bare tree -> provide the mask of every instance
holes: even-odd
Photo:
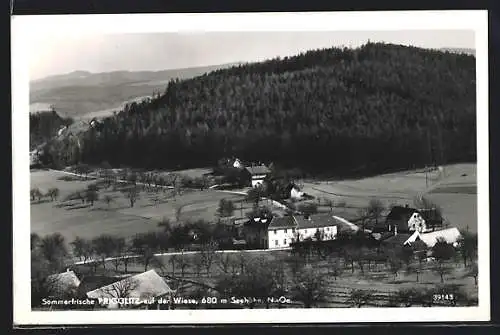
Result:
[[[90,189],[86,191],[86,198],[89,203],[90,201],[91,206],[93,206],[95,201],[97,201],[99,197],[97,191],[92,189]]]
[[[39,188],[33,188],[30,190],[30,194],[32,201],[34,201],[38,198],[40,200],[42,196],[42,194]]]
[[[62,269],[67,255],[68,254],[66,245],[64,237],[59,233],[53,233],[53,234],[45,236],[41,239],[39,248],[41,256],[48,261],[49,267],[52,273]]]
[[[432,270],[440,276],[440,282],[443,283],[444,283],[444,276],[452,272],[452,270],[445,262],[439,261],[433,266]]]
[[[218,253],[216,258],[219,266],[222,271],[227,274],[229,272],[231,263],[233,259],[232,255],[228,253]]]
[[[330,257],[328,260],[328,269],[330,274],[333,275],[334,279],[337,280],[337,277],[341,276],[343,272],[343,267],[340,263],[340,259],[338,258]]]
[[[368,303],[372,297],[373,296],[373,292],[368,290],[354,289],[350,292],[347,302],[359,308]]]
[[[216,243],[213,241],[209,241],[207,242],[202,244],[200,252],[202,259],[203,264],[207,272],[207,276],[210,276],[210,271],[212,266],[215,259],[215,258],[217,247]]]
[[[88,240],[77,236],[74,241],[70,243],[73,249],[73,254],[85,263],[90,259],[91,259],[93,254],[93,250],[91,242]]]
[[[172,276],[175,277],[175,268],[178,263],[178,257],[174,254],[169,257],[169,263],[171,264],[172,268]]]
[[[131,209],[132,208],[139,197],[139,190],[137,186],[135,185],[127,187],[124,191],[125,197],[129,200],[130,204]]]
[[[181,271],[181,278],[184,278],[186,268],[190,265],[189,261],[184,252],[185,251],[181,251],[181,253],[178,258],[177,263]]]
[[[369,203],[368,209],[368,213],[375,219],[375,225],[378,225],[378,221],[381,215],[385,209],[385,207],[381,201],[377,199],[371,199]]]
[[[157,232],[149,232],[147,233],[139,234],[135,235],[132,241],[132,249],[139,257],[140,262],[144,265],[144,271],[147,271],[148,267],[155,258],[154,254],[159,248],[160,241],[159,236]]]
[[[104,196],[103,200],[107,205],[109,209],[111,202],[115,201],[114,200],[112,196],[108,195],[106,195],[107,196]]]
[[[47,193],[47,194],[51,199],[51,201],[57,200],[58,197],[60,193],[59,189],[56,187],[52,188],[50,188]]]
[[[202,267],[203,269],[203,260],[200,254],[194,254],[192,260],[193,266],[195,271],[196,277],[200,278]]]
[[[398,304],[402,304],[406,307],[411,307],[411,306],[416,304],[417,303],[421,300],[421,294],[417,289],[413,288],[403,288],[398,290],[395,294],[394,299]]]
[[[303,270],[296,274],[293,281],[294,283],[292,288],[292,292],[294,299],[302,302],[305,308],[310,308],[319,302],[323,301],[326,295],[326,287],[324,277],[319,271],[313,268],[308,264]]]
[[[407,273],[410,274],[416,274],[416,282],[419,282],[419,277],[422,271],[422,264],[420,263],[416,264],[409,264],[407,267]]]
[[[388,262],[389,264],[389,268],[392,274],[394,274],[394,280],[396,279],[399,272],[402,268],[403,267],[402,262],[397,256],[393,255],[392,254],[389,258]]]
[[[115,248],[114,244],[114,240],[113,236],[106,234],[102,234],[92,240],[92,246],[95,251],[96,255],[100,257],[101,264],[102,264],[104,269],[106,268],[105,263],[106,265],[106,258],[112,256]]]
[[[123,263],[124,257],[126,257],[127,245],[125,238],[119,237],[114,237],[112,243],[113,243],[112,254],[113,257],[112,262],[113,263],[115,267],[115,271],[118,271],[118,267]]]
[[[102,291],[105,296],[109,298],[129,298],[132,292],[138,287],[139,283],[132,277],[129,277],[114,283],[103,288],[102,287]],[[118,306],[119,309],[122,306]]]

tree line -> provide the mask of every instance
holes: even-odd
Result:
[[[64,126],[68,126],[73,123],[73,119],[61,117],[54,109],[50,111],[45,111],[33,113],[30,113],[29,119],[30,131],[30,148],[34,148],[38,145],[42,144],[50,140],[55,136],[56,136],[59,129]]]
[[[471,56],[381,43],[369,43],[357,49],[337,48],[314,50],[293,57],[279,58],[260,63],[247,64],[216,71],[191,79],[171,81],[164,92],[142,102],[129,104],[117,114],[106,118],[82,135],[82,147],[72,160],[95,164],[107,159],[112,164],[155,168],[192,167],[203,165],[215,165],[218,159],[232,155],[247,161],[273,162],[289,167],[299,167],[312,172],[329,172],[342,175],[357,173],[373,173],[388,170],[464,161],[475,161],[475,58]],[[69,144],[64,150],[73,150]]]

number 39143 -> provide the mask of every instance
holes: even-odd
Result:
[[[454,294],[433,294],[433,298],[432,298],[434,302],[453,303],[455,302],[455,298]]]

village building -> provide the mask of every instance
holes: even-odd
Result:
[[[271,221],[268,228],[268,249],[289,247],[294,242],[299,242],[307,239],[318,240],[332,240],[336,238],[340,226],[344,224],[336,217],[328,213],[323,214],[315,214],[308,216],[294,216],[274,217]]]
[[[264,165],[260,165],[258,166],[252,166],[246,167],[243,171],[243,176],[248,186],[255,187],[263,185],[264,181],[271,171],[270,172],[269,168]]]
[[[160,275],[158,275],[153,269],[145,272],[132,276],[120,280],[86,293],[87,297],[91,299],[96,299],[101,305],[110,309],[115,309],[120,307],[117,298],[133,298],[126,301],[132,304],[121,307],[132,308],[139,308],[145,305],[149,301],[173,294],[174,292]]]
[[[247,221],[244,225],[242,234],[244,237],[247,245],[250,246],[261,249],[264,249],[268,247],[268,228],[273,218],[271,217],[256,217]]]
[[[453,244],[456,248],[461,237],[461,232],[455,227],[451,227],[453,228],[449,228],[426,233],[422,233],[418,231],[416,231],[403,242],[403,245],[407,245],[411,246],[419,241],[423,242],[428,248],[432,248],[440,239],[444,240],[446,243]]]
[[[45,283],[44,282],[45,289],[49,296],[45,298],[63,299],[75,296],[77,294],[80,284],[80,280],[74,272],[69,270],[58,274],[54,274],[47,277]]]
[[[234,160],[233,158],[232,167],[235,168],[240,169],[244,168],[244,163],[243,165],[242,161],[237,158],[235,158]]]
[[[288,186],[288,194],[290,199],[295,200],[300,200],[304,198],[304,192],[300,190],[300,188],[296,185],[292,183]]]
[[[385,226],[375,227],[374,232],[384,232],[382,231],[405,233],[412,233],[416,231],[423,233],[431,231],[442,226],[443,221],[437,210],[433,209],[427,209],[421,210],[409,207],[410,206],[394,206],[386,217]]]

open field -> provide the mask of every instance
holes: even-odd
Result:
[[[346,208],[334,209],[339,215],[354,216],[359,209],[366,206],[371,199],[375,198],[380,200],[387,206],[394,204],[403,205],[408,204],[412,207],[414,198],[420,195],[424,195],[441,207],[446,220],[452,225],[462,229],[468,229],[472,231],[477,231],[477,225],[476,164],[457,164],[444,167],[443,174],[436,171],[427,174],[427,183],[425,172],[411,171],[388,174],[355,180],[331,181],[303,181],[303,188],[304,192],[323,199],[331,199],[336,203],[345,202]]]
[[[31,204],[31,232],[42,235],[59,232],[70,242],[77,236],[91,238],[104,233],[112,234],[117,236],[130,237],[135,234],[157,229],[157,223],[166,217],[172,220],[176,219],[177,212],[180,208],[180,219],[202,219],[214,222],[217,218],[216,213],[220,199],[232,200],[236,207],[234,215],[238,217],[243,216],[252,209],[252,204],[242,201],[243,196],[226,192],[207,189],[203,191],[186,189],[174,197],[172,190],[165,189],[158,192],[150,192],[142,191],[133,207],[121,192],[110,187],[99,191],[99,199],[92,205],[76,200],[65,200],[67,196],[75,192],[83,190],[96,181],[92,180],[83,181],[78,179],[65,181],[60,179],[69,176],[65,173],[54,171],[39,170],[31,172],[31,188],[37,187],[45,194],[49,188],[55,187],[59,188],[60,194],[57,201],[51,202],[44,199],[40,202],[34,200]],[[206,173],[205,169],[194,169],[179,172],[192,176]],[[108,196],[112,198],[109,204],[103,200]],[[262,204],[268,204],[264,199]]]

